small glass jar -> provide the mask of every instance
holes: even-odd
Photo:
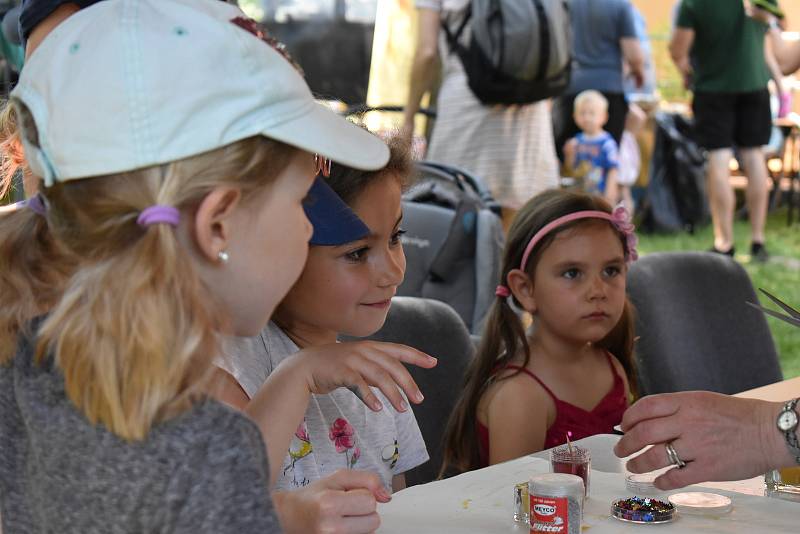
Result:
[[[551,471],[554,473],[561,473],[579,476],[583,480],[585,493],[585,498],[589,496],[591,461],[591,454],[589,450],[578,446],[573,445],[571,446],[562,446],[551,450],[550,458],[551,460]]]
[[[514,490],[514,511],[513,518],[515,522],[528,525],[529,523],[529,517],[530,505],[528,487],[528,482],[524,482],[515,485]]]

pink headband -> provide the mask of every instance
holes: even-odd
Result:
[[[154,224],[164,223],[173,226],[178,226],[180,219],[180,214],[179,210],[171,206],[161,205],[154,205],[144,209],[137,218],[137,223],[144,228]]]
[[[542,240],[548,233],[565,224],[577,220],[590,218],[606,220],[611,222],[615,228],[625,236],[627,248],[626,261],[634,261],[639,258],[636,250],[637,238],[634,232],[635,226],[631,223],[629,214],[623,206],[617,206],[612,213],[596,210],[581,211],[568,214],[552,221],[540,229],[530,240],[524,252],[519,269],[524,271],[532,251],[538,242]],[[495,292],[497,296],[506,298],[511,295],[510,289],[504,285],[498,285]]]

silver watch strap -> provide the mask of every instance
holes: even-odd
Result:
[[[800,426],[800,424],[793,429],[784,432],[784,436],[786,441],[787,446],[794,457],[796,462],[800,465],[800,442],[797,436],[797,431]],[[800,398],[798,398],[788,401],[784,404],[783,411],[791,410],[797,412],[795,408]],[[798,418],[800,421],[800,414],[798,414]]]

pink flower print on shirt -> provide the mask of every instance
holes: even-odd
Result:
[[[343,418],[337,418],[331,426],[329,433],[329,439],[334,442],[336,450],[339,453],[345,452],[354,446],[354,428]]]
[[[360,457],[360,449],[356,448],[351,455],[350,451],[355,445],[355,431],[351,424],[344,418],[337,418],[333,423],[329,431],[329,438],[334,444],[337,453],[344,453],[346,460],[346,466],[352,468]]]

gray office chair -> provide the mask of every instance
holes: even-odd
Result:
[[[731,394],[779,381],[782,377],[774,342],[763,314],[747,305],[747,301],[758,303],[757,297],[747,274],[740,264],[725,256],[703,252],[649,254],[633,263],[628,274],[628,294],[637,311],[637,329],[636,364],[640,395],[689,390],[706,390]]]
[[[464,373],[474,351],[471,337],[459,315],[449,305],[436,300],[411,297],[394,297],[385,326],[370,338],[375,340],[405,344],[438,358],[438,365],[431,370],[409,366],[410,373],[426,397],[422,404],[412,406],[431,459],[424,464],[406,473],[407,485],[426,483],[436,478],[442,463],[442,441],[444,429],[460,392]]]

